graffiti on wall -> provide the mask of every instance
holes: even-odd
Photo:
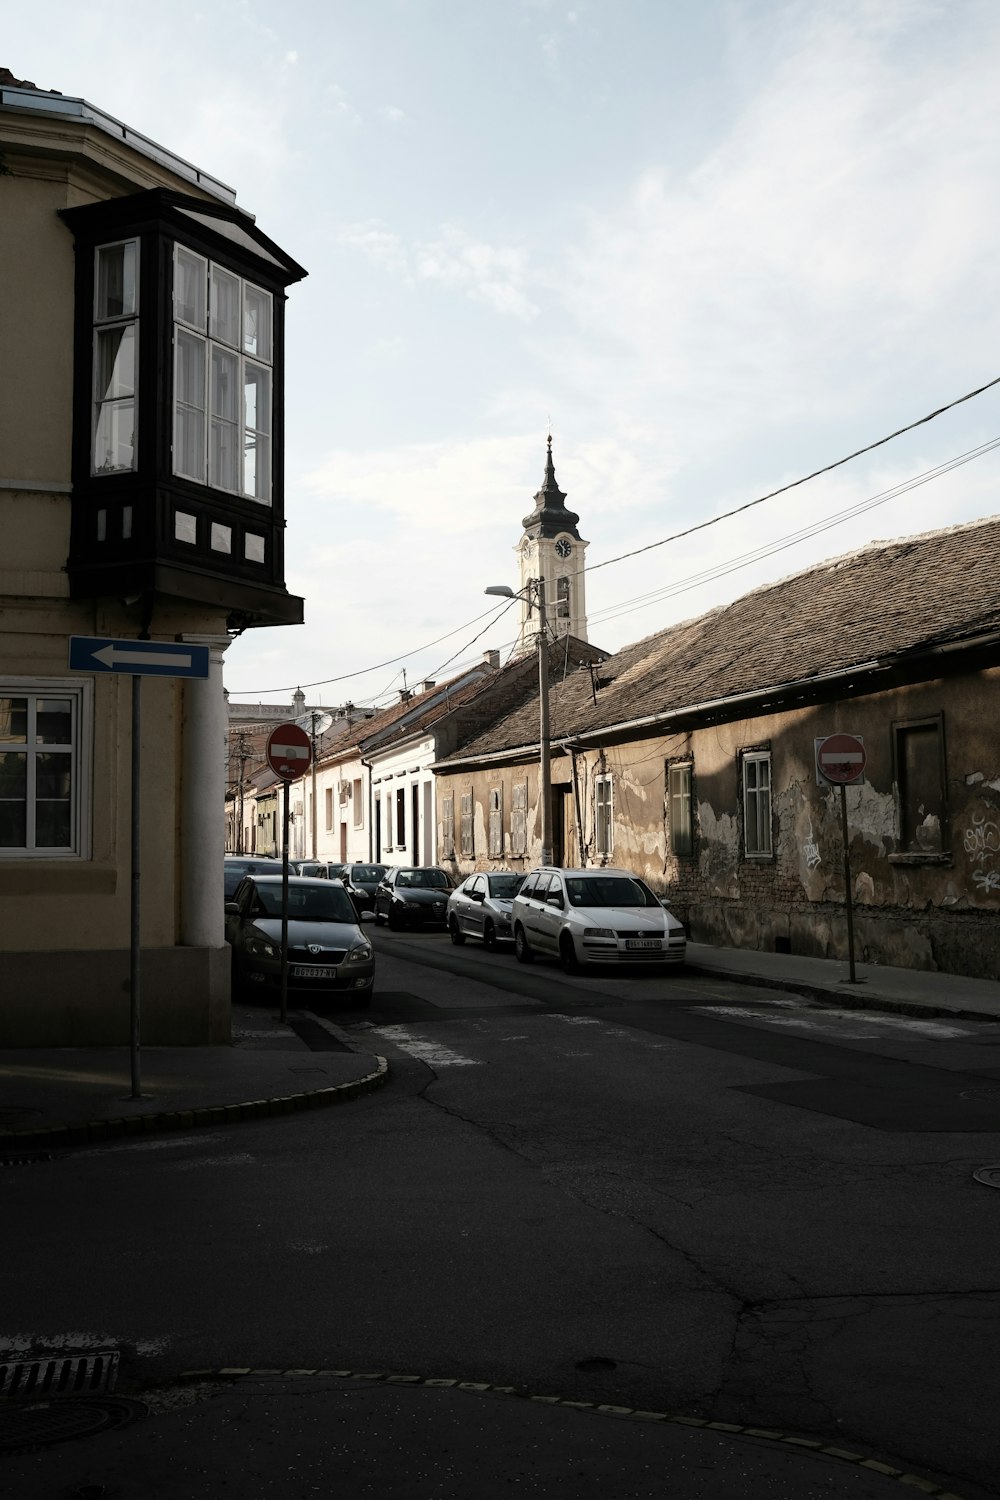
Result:
[[[1000,868],[988,868],[1000,855],[1000,824],[991,818],[973,813],[971,825],[966,829],[964,836],[964,848],[972,863],[978,867],[973,870],[973,883],[983,893],[1000,892]]]

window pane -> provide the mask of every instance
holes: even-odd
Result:
[[[248,361],[245,366],[244,383],[244,418],[246,427],[260,433],[267,434],[270,430],[270,371],[252,364]]]
[[[134,315],[136,311],[136,242],[132,241],[121,245],[103,247],[98,252],[96,315],[99,320],[109,318]]]
[[[206,291],[207,265],[204,260],[181,247],[177,247],[174,274],[174,315],[176,319],[191,324],[200,329],[204,329],[206,324]]]
[[[27,758],[25,753],[7,752],[0,754],[0,799],[23,799],[26,795],[26,774]]]
[[[0,697],[0,743],[25,744],[27,737],[27,699],[22,697]]]
[[[7,801],[0,799],[0,847],[23,849],[26,845],[26,806],[24,802]]]
[[[203,409],[205,405],[205,358],[206,340],[178,329],[176,339],[175,396],[178,401]]]
[[[270,443],[268,438],[246,431],[244,440],[243,490],[245,494],[267,503],[269,502],[270,456]]]
[[[35,740],[36,744],[52,744],[69,745],[72,741],[72,709],[69,700],[39,700],[36,709],[36,729]]]
[[[237,277],[213,265],[211,272],[210,329],[211,337],[236,348],[240,345],[240,283]]]
[[[130,399],[102,405],[99,410],[95,443],[95,472],[101,473],[132,469],[134,465],[134,402]]]
[[[244,291],[243,351],[267,362],[271,361],[271,350],[272,300],[270,294],[248,284]]]
[[[69,801],[71,786],[71,757],[65,752],[48,753],[40,753],[36,758],[36,795],[39,801]]]
[[[69,801],[45,801],[39,800],[36,806],[36,848],[68,848],[71,842],[71,822]]]
[[[123,325],[98,331],[97,338],[97,370],[95,388],[95,400],[100,401],[135,395],[135,325]]]
[[[209,483],[232,492],[239,488],[239,456],[237,450],[239,438],[237,388],[237,357],[225,351],[213,348],[211,386],[212,418],[210,432]]]

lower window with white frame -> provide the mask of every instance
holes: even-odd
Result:
[[[613,852],[613,792],[611,775],[597,776],[595,783],[595,851],[598,856],[608,858]]]
[[[87,682],[0,680],[0,858],[68,856],[84,856],[88,821],[84,815],[84,789],[89,766],[90,688]]]
[[[744,852],[747,857],[768,858],[773,855],[771,819],[771,752],[765,751],[745,751],[742,756],[743,773]]]

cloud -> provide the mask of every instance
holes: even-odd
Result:
[[[388,105],[381,107],[378,111],[379,117],[387,123],[391,125],[397,125],[407,121],[407,116],[403,110],[395,106]]]
[[[454,289],[501,314],[528,324],[540,311],[527,292],[531,280],[528,253],[522,246],[494,245],[474,238],[459,226],[445,223],[434,240],[417,241],[410,247],[380,221],[368,221],[344,226],[338,235],[341,243],[361,251],[379,265],[413,286],[420,282],[434,282]]]

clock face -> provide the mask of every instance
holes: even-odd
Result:
[[[555,550],[558,556],[562,558],[566,558],[571,555],[572,547],[570,541],[565,538],[561,538],[555,542]]]

